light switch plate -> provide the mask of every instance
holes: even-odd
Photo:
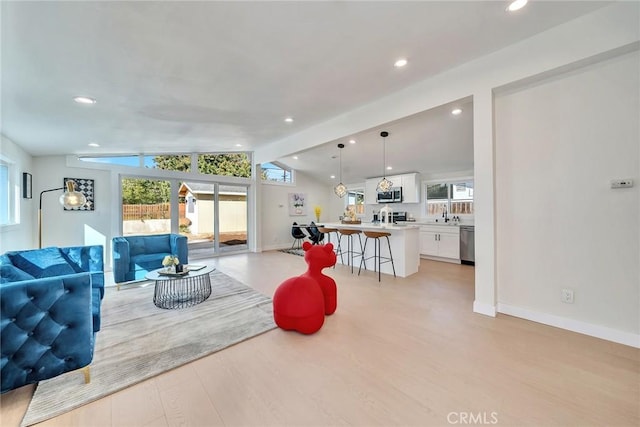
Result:
[[[629,188],[633,187],[633,180],[629,179],[618,179],[616,180],[611,180],[611,187],[612,189],[623,188]]]

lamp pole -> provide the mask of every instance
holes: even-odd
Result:
[[[59,187],[61,188],[56,188],[48,190],[45,190],[40,193],[39,200],[38,221],[39,245],[39,248],[42,248],[42,198],[44,193],[49,192],[63,190],[66,188],[64,187]]]

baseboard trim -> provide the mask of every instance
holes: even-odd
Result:
[[[420,258],[425,259],[436,261],[451,263],[456,264],[461,264],[461,260],[460,259],[446,258],[440,257],[421,254],[420,253]]]
[[[497,310],[501,313],[548,325],[594,337],[633,347],[640,348],[640,334],[635,334],[621,331],[603,326],[572,319],[535,311],[528,309],[501,303],[498,303]]]
[[[476,300],[473,304],[473,312],[493,317],[496,317],[496,307],[485,303],[479,302]]]

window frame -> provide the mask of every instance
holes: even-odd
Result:
[[[16,163],[7,157],[0,156],[0,165],[6,168],[7,181],[6,202],[6,212],[7,222],[0,223],[0,228],[5,229],[13,227],[20,224],[20,210],[21,182],[18,178]]]
[[[357,218],[358,217],[366,217],[365,190],[362,188],[357,188],[355,189],[348,189],[346,194],[344,198],[344,207],[345,211],[351,206],[353,206],[349,204],[349,194],[362,194],[362,203],[360,204],[354,203]],[[358,212],[357,206],[362,206],[361,211],[363,212]],[[354,198],[357,199],[357,196]],[[356,201],[358,200],[353,200]]]
[[[260,176],[258,177],[259,181],[263,184],[270,185],[294,186],[296,182],[295,177],[295,169],[288,167],[281,163],[277,161],[272,161],[270,162],[264,162],[259,164],[260,168]],[[275,181],[262,178],[262,171],[265,170],[262,166],[264,164],[271,164],[281,169],[281,170],[288,171],[291,177],[290,182],[284,181]]]
[[[452,192],[453,190],[453,185],[463,183],[469,183],[474,184],[474,177],[464,176],[454,178],[438,179],[423,181],[422,190],[423,198],[422,209],[424,218],[433,219],[438,218],[442,215],[440,214],[433,215],[429,214],[428,201],[429,203],[427,187],[431,185],[438,184],[442,184],[447,186],[447,199],[446,203],[448,215],[450,216],[455,215],[461,218],[473,219],[475,212],[475,206],[473,213],[465,214],[451,213],[452,202],[454,201]],[[475,198],[473,198],[474,202],[475,204]]]

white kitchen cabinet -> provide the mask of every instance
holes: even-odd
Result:
[[[420,226],[420,254],[430,257],[445,258],[457,261],[460,259],[459,230],[459,226],[437,225],[432,226]]]
[[[379,179],[367,179],[365,182],[365,199],[364,204],[377,204],[377,192],[376,190]]]
[[[420,203],[420,189],[421,185],[420,181],[420,177],[418,173],[412,173],[408,174],[400,175],[403,194],[403,203]]]
[[[402,187],[403,195],[403,203],[420,203],[420,189],[421,185],[420,181],[420,177],[418,173],[409,173],[411,174],[397,175],[390,175],[385,177],[392,182],[394,187]],[[378,177],[365,180],[365,204],[377,204],[377,193],[376,189],[378,184],[382,177]]]

